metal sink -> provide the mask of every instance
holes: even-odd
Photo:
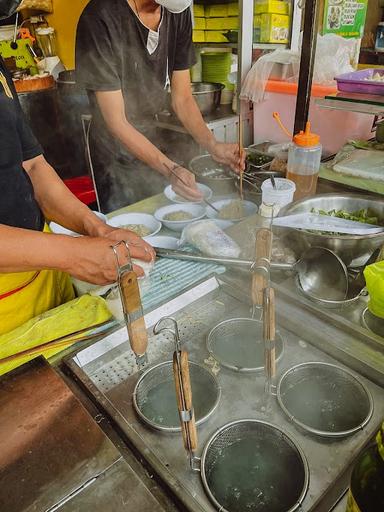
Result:
[[[301,447],[308,461],[310,470],[310,485],[302,506],[303,511],[330,511],[347,488],[351,467],[355,458],[377,430],[384,415],[384,354],[378,347],[359,341],[354,333],[336,322],[330,322],[307,309],[298,307],[285,290],[277,295],[278,326],[285,343],[285,350],[278,367],[279,376],[294,365],[307,361],[327,362],[350,368],[373,395],[374,413],[368,424],[354,436],[332,441],[311,435],[294,426],[279,407],[275,397],[264,395],[264,373],[245,374],[218,367],[210,357],[206,347],[206,337],[212,327],[226,318],[250,315],[249,305],[242,301],[242,291],[212,278],[186,292],[177,299],[146,316],[146,322],[149,330],[163,314],[172,314],[179,323],[182,338],[191,360],[202,364],[207,368],[216,368],[222,391],[219,407],[210,419],[199,427],[199,456],[212,433],[230,421],[245,418],[259,419],[279,426]],[[172,493],[177,501],[189,511],[215,511],[204,491],[200,476],[190,470],[180,434],[162,434],[144,425],[135,414],[132,404],[132,392],[139,377],[124,328],[71,357],[65,363],[120,428],[139,457]],[[156,337],[150,335],[148,354],[151,364],[171,359],[174,342],[164,334]]]

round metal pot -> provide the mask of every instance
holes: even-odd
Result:
[[[142,374],[135,387],[133,394],[133,404],[136,412],[143,422],[155,429],[165,432],[177,432],[181,431],[176,395],[172,361],[166,361],[150,368]],[[190,374],[196,422],[197,426],[207,420],[213,413],[218,406],[221,394],[221,389],[215,376],[204,367],[196,363],[190,362]]]
[[[229,167],[215,162],[210,155],[199,155],[192,159],[189,164],[189,168],[193,174],[195,174],[197,181],[210,187],[216,195],[223,195],[232,193],[236,191],[235,186],[234,174]]]
[[[281,377],[277,389],[277,400],[284,413],[297,425],[306,431],[319,436],[334,438],[346,437],[359,431],[367,424],[373,414],[373,401],[370,393],[352,372],[335,365],[321,362],[308,362],[297,365],[290,369]]]
[[[273,228],[285,245],[292,249],[299,255],[310,247],[315,246],[327,248],[336,253],[344,262],[347,266],[356,267],[363,265],[375,250],[384,244],[384,233],[365,235],[338,235],[315,233],[305,230],[281,228]],[[280,210],[279,216],[297,213],[316,211],[322,210],[329,211],[333,209],[351,212],[367,208],[376,214],[380,221],[384,224],[384,201],[376,199],[370,196],[362,196],[354,194],[325,194],[307,198],[291,203]]]
[[[192,90],[192,94],[195,99],[200,111],[203,115],[207,115],[212,113],[219,107],[221,99],[221,93],[225,86],[221,83],[205,82],[192,82],[191,85]],[[166,108],[168,111],[172,112],[171,98],[171,93],[169,93],[167,97]]]
[[[302,450],[287,434],[274,425],[254,419],[243,419],[226,424],[210,438],[203,452],[201,464],[201,473],[204,487],[209,497],[219,511],[226,512],[293,512],[301,506],[309,486],[309,474],[308,463]]]

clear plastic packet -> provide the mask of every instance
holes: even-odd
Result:
[[[211,220],[202,220],[190,224],[183,230],[180,242],[181,245],[190,244],[206,255],[214,257],[216,256],[234,258],[239,257],[241,250],[237,243],[230,237]]]

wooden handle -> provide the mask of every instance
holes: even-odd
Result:
[[[257,231],[256,237],[255,258],[256,266],[266,266],[266,260],[270,260],[271,249],[272,245],[272,232],[268,229],[262,228]],[[268,284],[266,277],[260,273],[254,272],[252,280],[252,301],[254,305],[261,306],[263,305],[263,291]]]
[[[263,320],[264,338],[266,350],[265,353],[265,367],[268,376],[272,378],[276,377],[276,350],[274,345],[276,337],[275,305],[275,294],[273,288],[266,288],[264,292],[264,311]]]
[[[131,320],[127,324],[130,344],[132,349],[135,354],[140,356],[146,353],[148,342],[148,336],[142,310],[142,306],[136,273],[132,271],[125,271],[120,278],[120,284],[122,292],[122,298],[125,310]]]
[[[176,353],[174,353],[173,360],[174,379],[175,379],[177,402],[180,414],[183,410],[193,410],[192,392],[189,369],[188,356],[187,352],[181,350],[180,359],[180,369],[178,362]],[[193,412],[191,421],[185,422],[181,421],[183,440],[185,449],[187,450],[196,451],[198,443],[196,426],[194,412]],[[182,382],[180,384],[180,373]],[[181,385],[183,389],[183,393],[182,392]],[[183,395],[185,403],[183,401]]]

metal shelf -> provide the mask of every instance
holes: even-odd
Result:
[[[367,95],[363,94],[339,93],[335,95],[317,99],[316,103],[320,108],[361,113],[376,116],[384,116],[384,98],[381,96]]]
[[[200,47],[217,47],[232,48],[236,48],[238,47],[238,43],[234,43],[216,42],[194,42],[194,45]]]
[[[253,49],[276,50],[274,49],[285,49],[289,48],[290,45],[285,43],[253,43]]]

